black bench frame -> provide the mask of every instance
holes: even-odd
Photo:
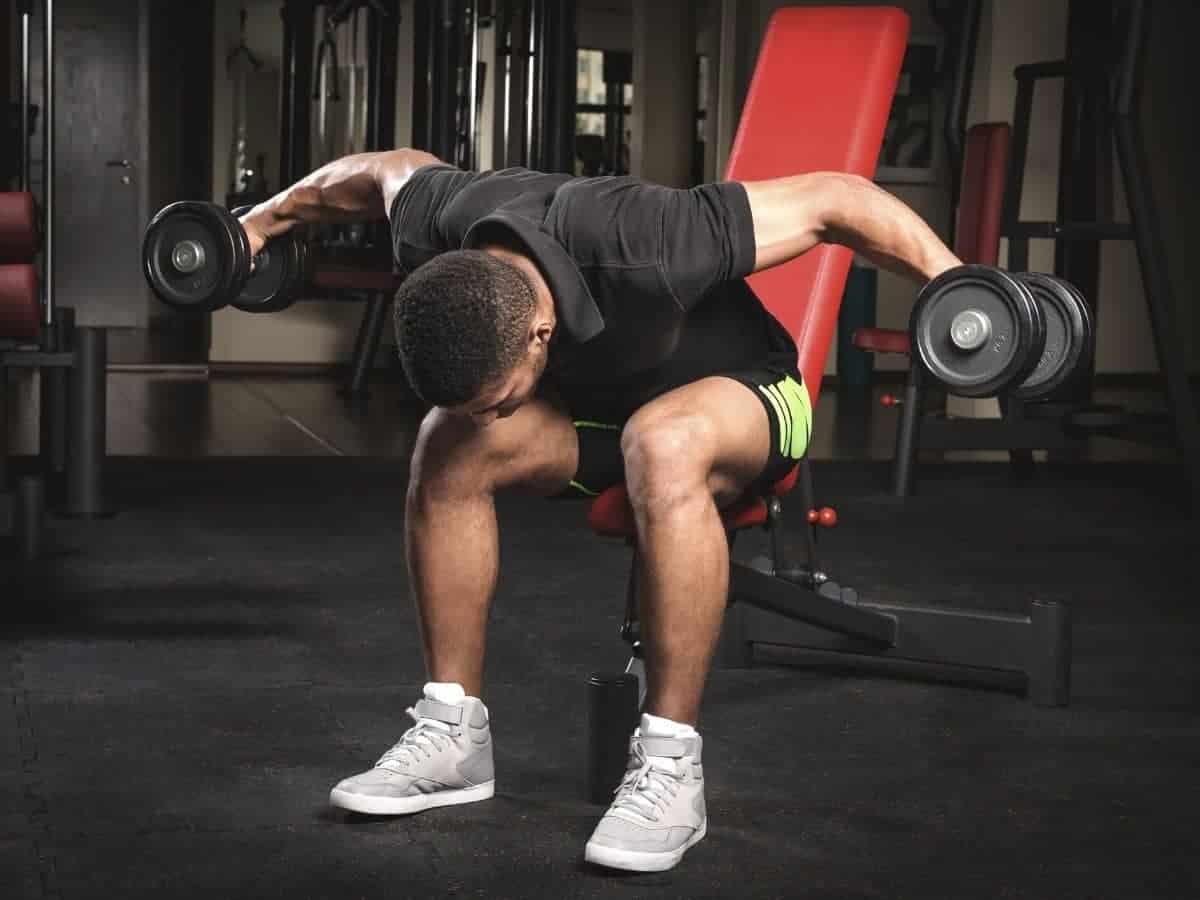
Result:
[[[809,662],[834,662],[840,668],[913,676],[973,685],[1005,688],[1023,693],[1037,706],[1065,706],[1069,701],[1072,625],[1066,604],[1032,598],[1029,615],[969,610],[944,606],[897,604],[862,599],[854,589],[836,583],[822,570],[817,557],[817,524],[803,528],[808,559],[801,565],[785,560],[782,541],[783,505],[781,497],[768,498],[768,516],[764,526],[770,540],[771,558],[750,563],[730,562],[730,599],[717,662],[728,669],[752,666],[761,650],[803,651]],[[637,563],[635,548],[622,635],[632,646],[634,657],[626,671],[641,675],[641,655],[634,574]],[[798,484],[803,510],[815,509],[810,462],[803,460]],[[731,550],[737,532],[728,533]]]

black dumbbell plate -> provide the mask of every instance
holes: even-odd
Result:
[[[223,307],[240,289],[249,256],[248,242],[238,222],[225,210],[212,204],[182,200],[164,207],[149,224],[143,243],[143,270],[150,287],[162,302],[177,309],[189,311],[212,311]]]
[[[1005,272],[988,267],[971,265],[952,269],[935,279],[922,293],[912,313],[911,330],[915,350],[924,367],[952,393],[968,397],[983,397],[997,394],[1010,385],[1020,383],[1037,362],[1045,335],[1044,324],[1036,303],[1027,288]],[[951,337],[952,324],[958,315],[967,311],[979,312],[990,322],[990,333],[985,343],[976,349],[964,350],[955,345]]]
[[[243,312],[258,313],[278,312],[289,307],[295,302],[307,264],[307,244],[300,236],[292,234],[269,241],[254,259],[254,268],[237,297],[230,304]],[[236,219],[248,212],[252,207],[242,207],[231,212]]]
[[[1044,349],[1034,370],[1013,393],[1015,397],[1026,401],[1044,398],[1051,394],[1077,371],[1091,342],[1091,322],[1089,309],[1082,295],[1069,283],[1049,276],[1033,273],[1023,273],[1020,278],[1029,287],[1042,309],[1047,335]]]

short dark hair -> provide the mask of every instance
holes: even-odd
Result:
[[[462,250],[443,253],[415,269],[400,286],[395,296],[394,315],[397,346],[402,366],[412,388],[423,401],[436,406],[457,406],[476,398],[482,390],[508,373],[524,357],[530,325],[535,309],[535,294],[529,279],[517,267],[481,250]]]

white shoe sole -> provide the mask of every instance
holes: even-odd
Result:
[[[664,871],[672,868],[679,863],[686,851],[705,837],[707,828],[707,819],[684,845],[674,851],[658,852],[627,850],[589,843],[585,846],[585,860],[590,863],[610,868],[629,871],[646,872]]]
[[[451,789],[405,797],[384,797],[358,794],[335,788],[330,792],[330,803],[335,806],[353,812],[370,815],[407,815],[437,807],[464,804],[488,799],[494,796],[494,780],[469,788]]]

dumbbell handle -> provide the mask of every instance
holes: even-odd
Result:
[[[203,245],[193,240],[183,240],[176,244],[171,253],[171,263],[177,271],[183,274],[190,274],[203,268],[206,261],[206,255]]]
[[[175,269],[183,274],[190,274],[203,268],[207,258],[203,245],[193,240],[184,240],[175,245],[171,254],[171,262]],[[269,263],[270,256],[269,246],[264,246],[252,259],[252,269],[261,264]]]
[[[954,316],[949,329],[951,342],[959,350],[965,352],[971,352],[979,349],[986,345],[992,336],[992,323],[990,317],[983,311],[976,309],[966,309]]]

